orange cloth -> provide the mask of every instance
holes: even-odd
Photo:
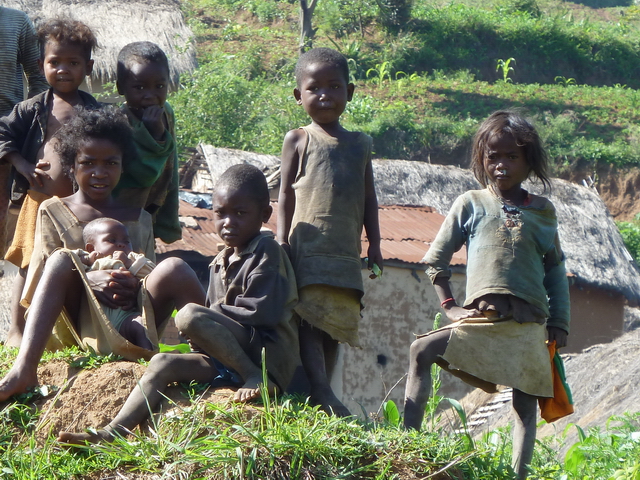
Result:
[[[541,412],[541,417],[549,423],[553,422],[574,412],[573,402],[570,390],[565,378],[564,367],[560,356],[556,348],[556,342],[554,341],[548,344],[552,369],[554,393],[554,397],[548,398],[539,398],[538,400]]]
[[[41,203],[51,197],[48,195],[32,190],[28,190],[20,211],[12,243],[5,255],[5,259],[22,269],[26,269],[29,265],[34,247],[38,210]]]

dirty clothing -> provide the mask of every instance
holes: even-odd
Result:
[[[154,236],[161,239],[166,243],[171,243],[182,238],[182,230],[180,225],[178,212],[179,202],[179,179],[177,149],[175,137],[175,119],[173,110],[169,104],[165,102],[164,109],[164,116],[168,128],[165,132],[165,141],[158,142],[149,132],[142,121],[137,118],[130,110],[126,104],[122,107],[133,129],[135,143],[139,158],[136,162],[126,165],[119,182],[113,192],[113,196],[125,204],[142,208],[152,214],[154,225]]]
[[[564,256],[560,247],[557,231],[557,219],[553,205],[545,198],[530,194],[527,206],[516,207],[504,204],[490,188],[467,192],[456,199],[437,236],[423,260],[428,265],[427,273],[433,282],[437,276],[451,276],[449,265],[453,253],[467,244],[466,298],[463,306],[469,307],[480,298],[489,294],[512,295],[522,299],[540,309],[548,317],[547,325],[560,328],[568,332],[570,316],[568,283],[564,263]]]
[[[529,194],[524,206],[517,207],[504,203],[489,187],[483,190],[468,191],[456,199],[437,236],[423,260],[428,265],[427,273],[433,283],[439,275],[450,276],[449,264],[453,254],[466,244],[467,248],[467,278],[465,308],[477,308],[483,303],[494,306],[501,314],[500,318],[467,319],[443,328],[451,330],[451,336],[443,357],[448,370],[466,380],[465,375],[470,375],[488,383],[506,385],[535,396],[548,397],[553,396],[551,368],[545,343],[546,333],[544,318],[549,317],[545,325],[561,328],[568,332],[570,316],[568,283],[557,232],[557,219],[553,205],[545,198]],[[474,385],[491,390],[470,380]]]
[[[295,279],[292,267],[285,252],[270,234],[261,233],[240,253],[239,258],[233,257],[234,249],[228,247],[218,254],[210,266],[210,282],[207,294],[207,304],[212,315],[222,315],[235,321],[249,329],[254,328],[266,351],[266,364],[267,370],[282,392],[286,390],[300,361],[299,354],[298,327],[293,314],[293,308],[298,299]],[[252,359],[259,365],[260,359]]]
[[[69,249],[84,248],[82,233],[85,223],[80,221],[59,198],[55,196],[44,201],[40,207],[36,229],[35,245],[28,271],[21,302],[23,306],[29,307],[33,301],[35,290],[44,270],[46,259],[56,250],[61,248],[72,259],[83,282],[85,293],[82,299],[77,326],[63,311],[57,321],[47,348],[51,350],[77,345],[84,349],[90,348],[101,354],[117,353],[127,359],[149,358],[155,353],[132,344],[123,338],[113,327],[102,310],[101,306],[92,291],[85,273],[85,266],[78,255]],[[134,250],[144,252],[145,257],[155,260],[155,243],[152,232],[151,216],[142,209],[138,220],[123,222],[129,233],[130,239]],[[143,283],[138,296],[138,306],[142,309],[148,339],[156,346],[158,342],[158,334],[151,304]]]
[[[154,269],[156,265],[142,254],[130,252],[127,257],[133,262],[127,270],[138,279],[142,280]],[[101,303],[104,313],[117,331],[119,331],[122,324],[125,320],[133,316],[141,315],[140,310],[124,310],[121,308],[111,308]],[[124,262],[109,257],[97,258],[91,266],[85,265],[85,271],[108,270],[116,270],[125,267]],[[89,256],[89,252],[82,250],[75,251],[81,259],[85,256]]]
[[[362,133],[353,133],[353,140],[342,142],[311,127],[302,127],[306,134],[306,145],[301,155],[293,188],[296,201],[289,238],[293,266],[299,288],[319,284],[357,291],[360,300],[364,292],[361,269],[361,237],[364,220],[365,190],[365,171],[371,160],[372,138]],[[360,316],[358,312],[343,320],[357,326]],[[312,319],[303,318],[315,326]],[[350,341],[346,337],[341,341]],[[326,301],[332,301],[330,296]]]

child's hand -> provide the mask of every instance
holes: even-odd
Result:
[[[154,105],[144,109],[143,111],[141,120],[154,139],[158,141],[162,140],[165,132],[164,117],[164,108],[158,105]]]
[[[383,270],[383,259],[380,248],[379,246],[370,245],[368,249],[368,256],[366,260],[368,269],[372,271],[369,277],[372,279],[374,279],[382,276]]]
[[[454,322],[469,318],[473,318],[482,317],[483,315],[479,310],[475,309],[469,309],[455,305],[452,301],[450,304],[445,304],[443,308],[448,319]]]
[[[14,155],[11,156],[10,161],[17,171],[28,180],[30,187],[44,187],[44,178],[50,178],[48,174],[41,168],[45,163],[48,165],[48,162],[39,162],[36,166],[28,162],[20,155],[13,151]]]
[[[547,326],[548,338],[549,343],[556,340],[556,348],[562,348],[567,345],[567,341],[568,333],[564,330],[560,328],[551,326]]]
[[[114,251],[112,255],[112,259],[121,261],[124,265],[126,269],[130,268],[133,262],[123,251]]]

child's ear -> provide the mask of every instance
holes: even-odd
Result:
[[[44,63],[42,59],[40,57],[37,62],[40,72],[40,73],[44,74]]]
[[[347,101],[351,101],[352,99],[355,88],[355,86],[353,83],[349,83],[347,86]]]
[[[263,212],[263,217],[262,219],[263,223],[267,223],[271,216],[273,211],[273,207],[271,205],[267,205],[269,206],[264,207]]]
[[[293,93],[298,105],[302,105],[301,94],[300,90],[297,88],[295,88],[293,92]]]
[[[124,92],[123,87],[118,79],[116,82],[116,86],[117,92],[119,95],[124,96]]]
[[[92,73],[94,64],[94,60],[92,59],[90,59],[87,63],[85,73],[85,75],[89,76]]]

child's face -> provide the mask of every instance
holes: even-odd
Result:
[[[299,105],[301,105],[316,124],[325,125],[337,122],[344,111],[347,103],[352,98],[354,86],[346,81],[341,71],[333,65],[324,63],[309,64],[304,71],[299,87],[294,90],[294,95]]]
[[[272,210],[271,206],[264,207],[243,189],[234,190],[224,186],[215,191],[213,198],[214,221],[216,231],[227,247],[233,247],[237,253],[242,251],[259,233],[263,223],[268,221]]]
[[[86,245],[86,250],[90,252],[95,251],[104,256],[112,255],[116,251],[122,251],[127,255],[132,252],[132,248],[128,232],[125,226],[118,222],[112,222],[108,221],[99,224],[94,232],[92,242]]]
[[[140,118],[144,109],[153,106],[164,106],[167,97],[168,89],[168,70],[162,65],[155,62],[137,62],[132,64],[125,80],[118,84],[118,92],[124,96],[130,109]]]
[[[86,60],[84,49],[79,45],[60,43],[53,41],[47,41],[44,47],[44,58],[38,61],[47,81],[57,94],[63,94],[75,93],[87,75],[91,75],[93,64],[93,60]]]
[[[75,178],[79,190],[88,197],[94,200],[103,200],[108,199],[119,180],[122,172],[122,153],[119,147],[107,139],[89,138],[80,147],[77,152],[74,166],[71,171]]]
[[[491,181],[500,191],[505,192],[521,188],[521,183],[527,179],[531,170],[527,162],[524,148],[517,145],[515,138],[511,135],[505,134],[500,135],[494,135],[487,143],[487,147],[484,159],[484,168],[487,175]]]

